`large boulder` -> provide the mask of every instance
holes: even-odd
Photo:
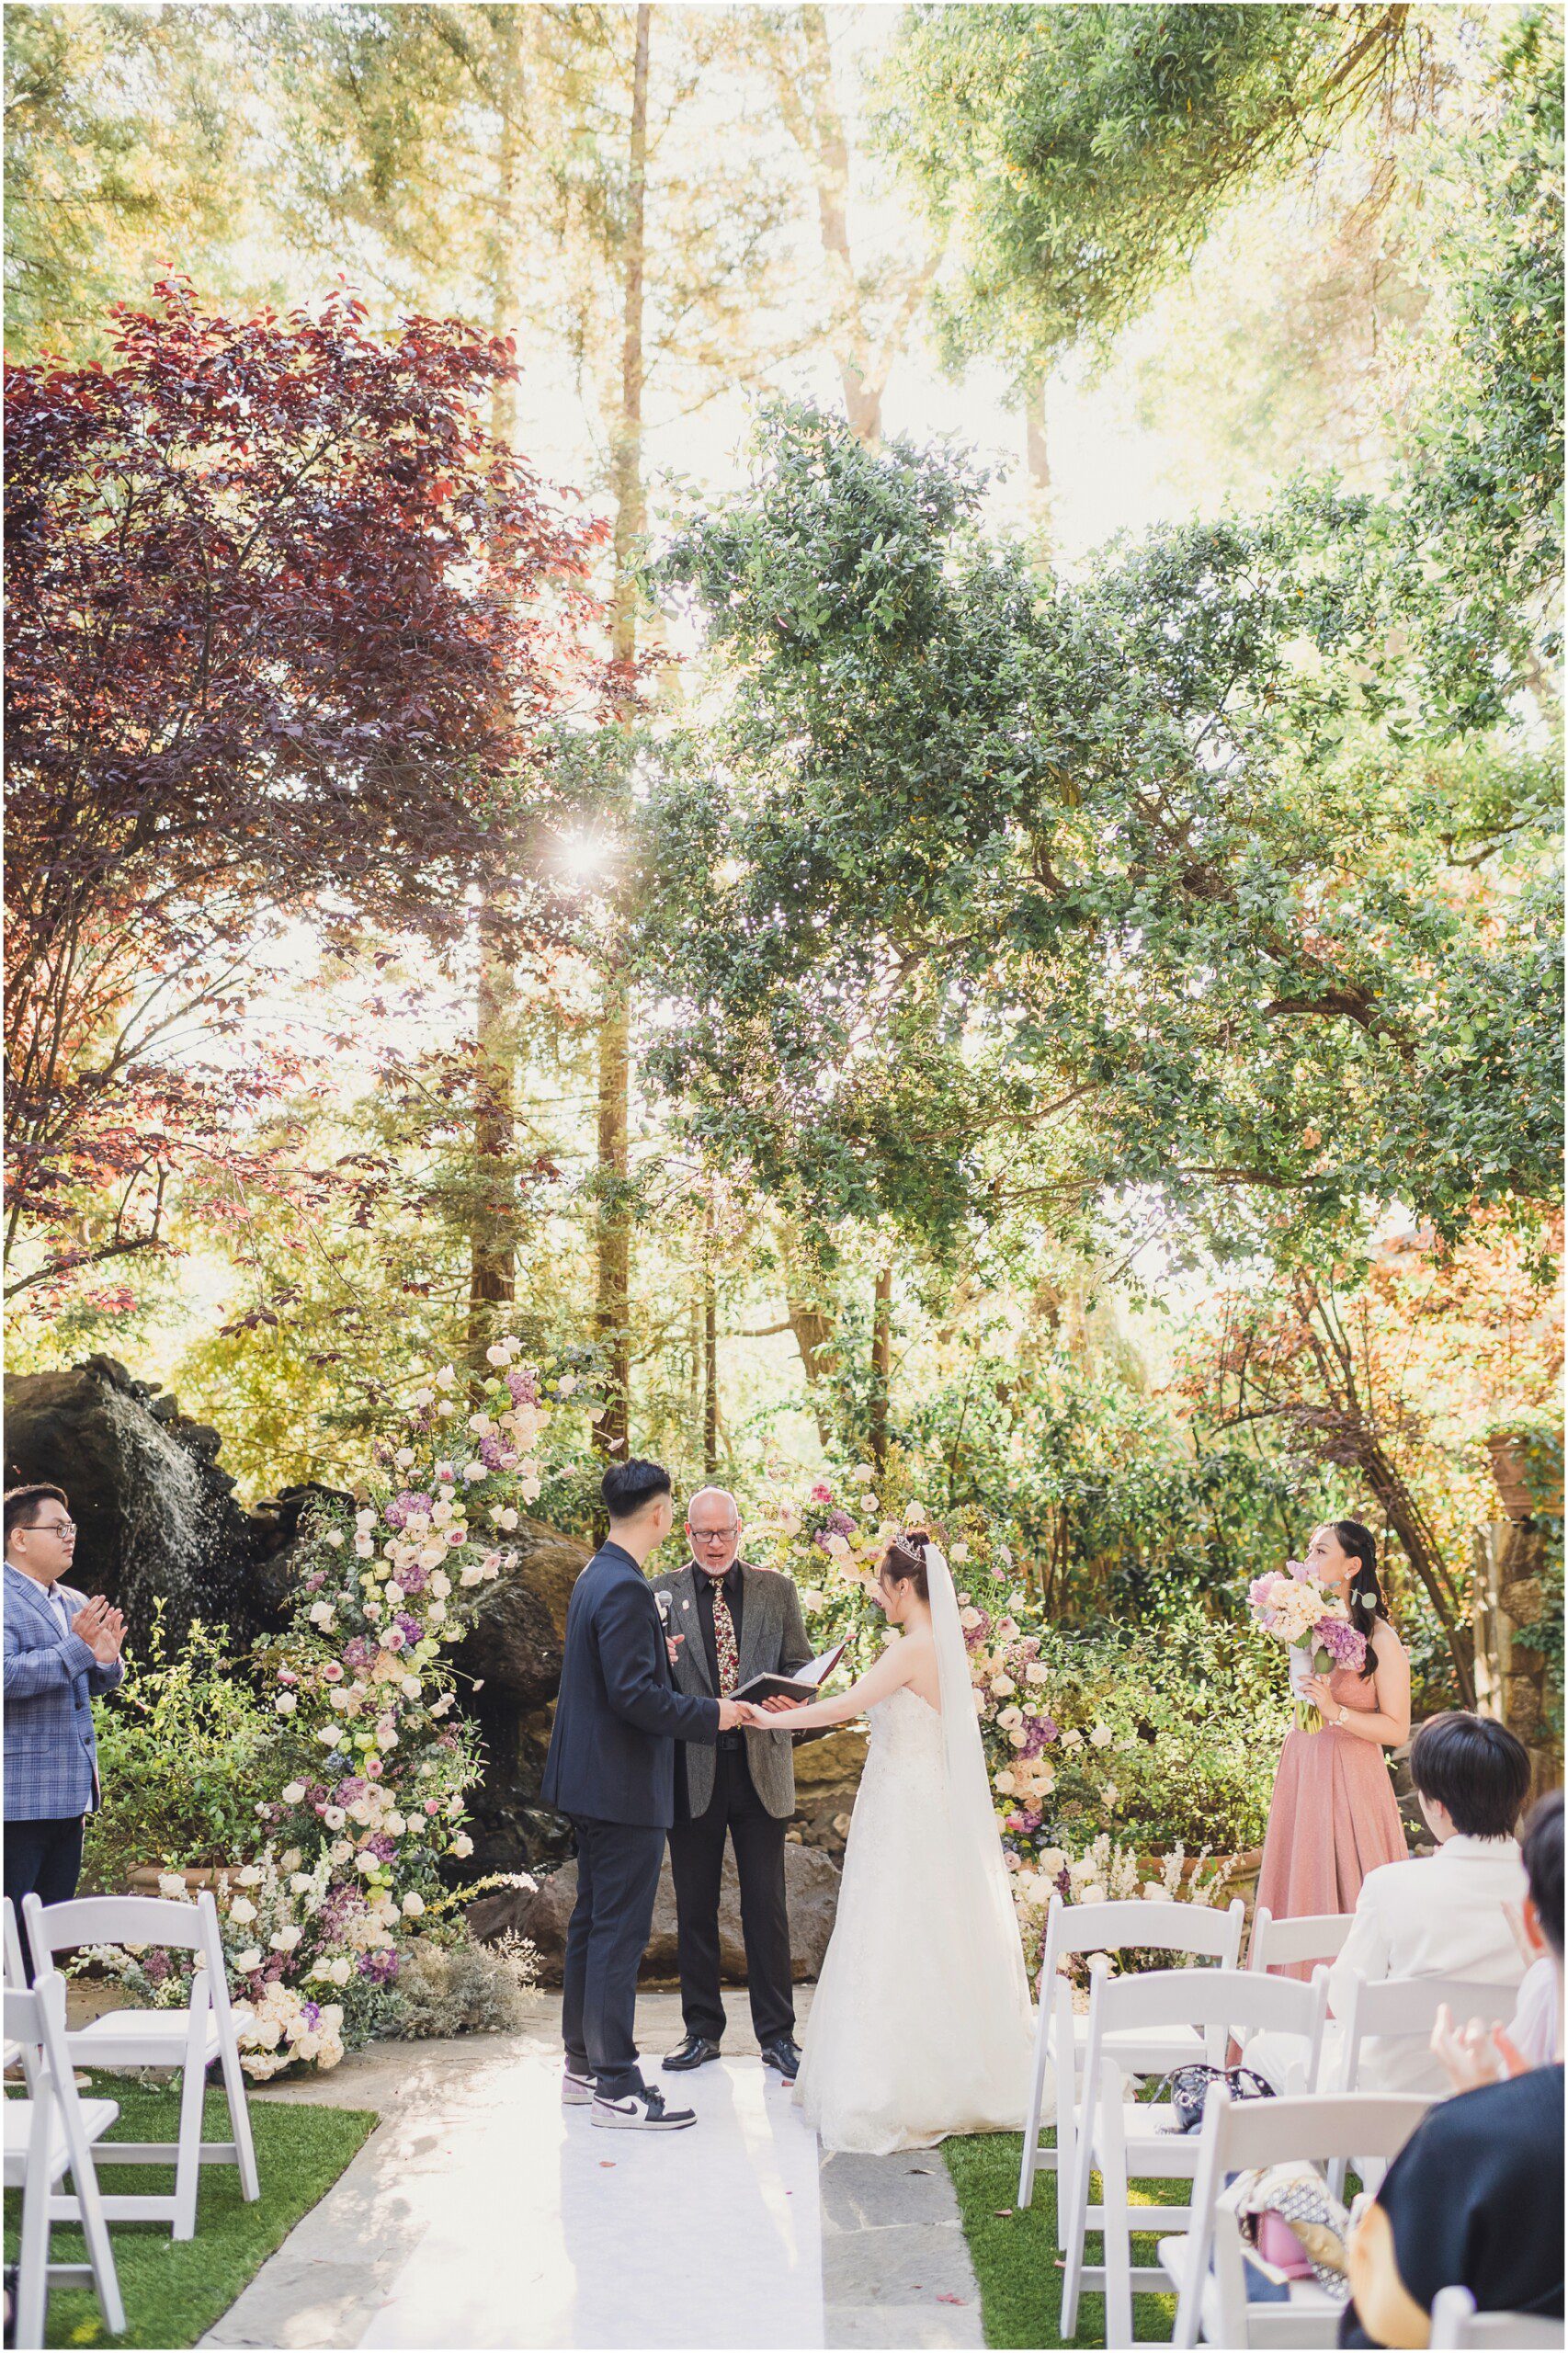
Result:
[[[484,1590],[475,1623],[454,1654],[461,1673],[479,1679],[517,1710],[533,1711],[553,1699],[560,1684],[567,1608],[572,1588],[591,1554],[588,1545],[531,1518],[505,1539],[507,1550],[516,1555],[513,1565]]]
[[[186,1417],[156,1384],[138,1381],[116,1359],[99,1354],[70,1369],[11,1377],[6,1383],[6,1485],[46,1480],[65,1489],[79,1530],[73,1582],[107,1596],[125,1612],[134,1643],[144,1645],[155,1600],[162,1598],[174,1639],[196,1618],[225,1622],[238,1633],[256,1633],[275,1621],[280,1591],[262,1571],[277,1549],[275,1524],[246,1513],[233,1498],[234,1480],[217,1464],[222,1440],[216,1429]]]
[[[536,1947],[540,1983],[558,1986],[562,1981],[565,1933],[576,1898],[577,1866],[570,1861],[540,1881],[535,1893],[509,1893],[480,1900],[469,1907],[468,1917],[477,1935],[492,1938],[514,1929]],[[840,1870],[826,1854],[800,1845],[787,1845],[785,1856],[792,1976],[797,1983],[817,1978],[835,1921]],[[677,1968],[676,1914],[673,1882],[667,1852],[662,1868],[651,1933],[640,1969],[642,1979],[673,1979]],[[727,1983],[744,1984],[746,1972],[737,1878],[733,1855],[726,1849],[721,1889],[719,1917],[722,1972]]]

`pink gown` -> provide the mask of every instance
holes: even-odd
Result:
[[[1286,1737],[1278,1768],[1260,1870],[1257,1902],[1276,1918],[1353,1913],[1363,1880],[1372,1869],[1409,1855],[1383,1747],[1329,1723],[1314,1733],[1293,1728]],[[1350,1668],[1335,1668],[1328,1680],[1334,1701],[1353,1712],[1376,1711],[1375,1684]],[[1310,1977],[1310,1967],[1301,1964],[1286,1973]]]

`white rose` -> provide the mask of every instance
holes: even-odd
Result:
[[[308,1614],[310,1621],[324,1631],[333,1625],[335,1614],[333,1604],[324,1598],[319,1598],[312,1604]]]
[[[519,1488],[525,1501],[530,1503],[538,1501],[541,1489],[541,1481],[538,1473],[530,1471],[521,1475],[519,1481]]]
[[[450,1417],[456,1414],[456,1404],[450,1399],[443,1399],[437,1404],[436,1411],[439,1417]]]
[[[324,1826],[333,1831],[342,1830],[347,1817],[344,1808],[329,1803],[324,1809],[322,1819]]]
[[[961,1565],[970,1558],[970,1547],[967,1542],[960,1540],[953,1545],[949,1555],[949,1562],[953,1564]]]
[[[1083,1745],[1083,1733],[1077,1728],[1071,1728],[1062,1733],[1062,1744],[1064,1748],[1074,1749]]]
[[[235,1924],[241,1926],[246,1925],[256,1917],[256,1906],[244,1897],[235,1898],[229,1907],[229,1917]]]
[[[340,1729],[336,1725],[328,1724],[318,1728],[315,1736],[316,1740],[327,1749],[336,1748],[341,1736]]]
[[[249,1974],[260,1968],[264,1960],[260,1949],[253,1946],[233,1957],[232,1967],[238,1974]]]
[[[1010,1744],[1015,1750],[1021,1750],[1024,1746],[1028,1738],[1027,1733],[1021,1729],[1011,1730],[1008,1736]]]
[[[1017,1789],[1016,1776],[1009,1770],[1002,1770],[994,1777],[994,1787],[999,1794],[1011,1796]]]
[[[304,1893],[310,1890],[312,1884],[312,1875],[301,1870],[297,1870],[290,1875],[290,1884],[291,1893],[297,1895]]]
[[[340,1987],[347,1984],[352,1972],[352,1963],[346,1958],[338,1957],[329,1964],[330,1981]]]
[[[1100,1904],[1106,1901],[1105,1890],[1097,1886],[1091,1886],[1082,1891],[1077,1899],[1080,1904]]]
[[[335,1868],[348,1860],[354,1850],[350,1842],[343,1838],[338,1838],[333,1842],[328,1850],[329,1859]]]
[[[980,1624],[980,1612],[971,1606],[961,1608],[960,1613],[960,1624],[966,1629],[972,1629]]]
[[[345,1540],[345,1531],[340,1528],[334,1527],[324,1531],[324,1540],[329,1545],[335,1548],[341,1547]]]
[[[1114,1736],[1109,1727],[1102,1722],[1096,1722],[1089,1735],[1091,1745],[1097,1749],[1103,1749],[1111,1745]]]
[[[292,1781],[285,1786],[281,1793],[283,1802],[291,1805],[297,1804],[302,1802],[306,1792],[304,1783],[298,1781]]]
[[[450,1580],[442,1569],[437,1567],[431,1575],[429,1581],[429,1591],[434,1597],[439,1600],[445,1600],[449,1596],[452,1589]]]
[[[422,1897],[415,1892],[410,1890],[402,1899],[402,1909],[403,1915],[411,1918],[420,1916],[426,1909]]]
[[[402,1470],[406,1470],[413,1465],[415,1459],[414,1449],[405,1446],[397,1449],[394,1456],[395,1466]]]
[[[357,1556],[362,1560],[369,1560],[373,1557],[375,1550],[374,1539],[368,1535],[362,1534],[356,1537],[354,1549]]]
[[[1023,1670],[1027,1682],[1038,1686],[1042,1685],[1048,1680],[1048,1668],[1037,1659],[1028,1663]]]
[[[417,1408],[426,1408],[434,1402],[434,1392],[428,1388],[422,1388],[414,1393],[413,1404]]]
[[[463,1464],[461,1474],[464,1480],[472,1483],[482,1482],[487,1475],[487,1467],[483,1461],[476,1459]]]
[[[364,1616],[371,1624],[379,1624],[385,1613],[385,1608],[380,1598],[368,1600],[364,1605]]]
[[[369,1532],[376,1527],[378,1516],[374,1508],[367,1506],[358,1509],[355,1517],[356,1528],[361,1533]]]
[[[395,1748],[399,1744],[399,1733],[389,1725],[379,1729],[376,1735],[377,1746],[385,1754]]]
[[[507,1506],[497,1515],[498,1524],[503,1530],[509,1532],[515,1531],[519,1524],[519,1516],[514,1507]]]
[[[277,1695],[274,1701],[275,1711],[283,1716],[288,1716],[296,1711],[298,1703],[296,1693],[290,1691],[284,1691]]]
[[[157,1883],[160,1895],[168,1901],[187,1898],[187,1891],[183,1874],[176,1872],[159,1873]]]
[[[273,1949],[286,1953],[294,1949],[302,1938],[302,1929],[295,1924],[288,1924],[274,1933],[268,1940]]]
[[[1039,1853],[1036,1859],[1038,1869],[1041,1874],[1053,1880],[1060,1875],[1067,1861],[1065,1851],[1055,1847],[1048,1847]]]
[[[251,1863],[240,1869],[234,1875],[235,1882],[242,1887],[253,1887],[259,1884],[263,1875],[259,1867]]]
[[[438,1626],[443,1623],[447,1613],[445,1600],[437,1598],[429,1603],[426,1612],[426,1623],[432,1627]]]
[[[455,1386],[456,1379],[455,1368],[450,1362],[441,1367],[434,1377],[436,1384],[438,1388],[449,1390]]]
[[[1020,1725],[1023,1721],[1022,1710],[1016,1705],[1009,1705],[1003,1709],[998,1718],[998,1722],[1002,1728],[1011,1730]]]
[[[459,1859],[465,1859],[473,1853],[473,1840],[466,1834],[460,1834],[450,1841],[448,1851],[450,1855]]]
[[[1001,1642],[1010,1642],[1017,1637],[1019,1631],[1017,1624],[1011,1616],[1004,1616],[998,1622],[995,1631],[997,1639]]]
[[[1005,1699],[1015,1693],[1017,1688],[1014,1678],[1004,1672],[992,1679],[991,1689],[993,1696]]]
[[[579,1384],[577,1376],[568,1373],[561,1378],[557,1385],[559,1396],[566,1397],[575,1392]]]
[[[394,1579],[389,1579],[384,1590],[384,1598],[387,1605],[394,1608],[398,1608],[405,1597],[404,1588]]]

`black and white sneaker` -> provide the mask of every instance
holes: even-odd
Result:
[[[697,2121],[695,2110],[667,2109],[662,2090],[650,2087],[622,2097],[613,2097],[595,2094],[592,2119],[593,2126],[612,2129],[659,2131],[685,2129]]]
[[[563,2073],[562,2089],[562,2103],[563,2107],[590,2105],[594,2101],[596,2087],[594,2078],[589,2075],[577,2073],[568,2063]]]

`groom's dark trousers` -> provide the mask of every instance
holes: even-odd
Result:
[[[579,1881],[564,1956],[563,2039],[569,2066],[594,2076],[601,2096],[620,2097],[642,2087],[633,2025],[638,1966],[648,1939],[666,1832],[674,1818],[675,1740],[715,1742],[718,1733],[718,1701],[677,1693],[672,1686],[665,1636],[652,1588],[632,1556],[611,1540],[589,1561],[574,1587],[568,1610],[562,1684],[541,1790],[542,1803],[572,1818],[577,1836]]]

